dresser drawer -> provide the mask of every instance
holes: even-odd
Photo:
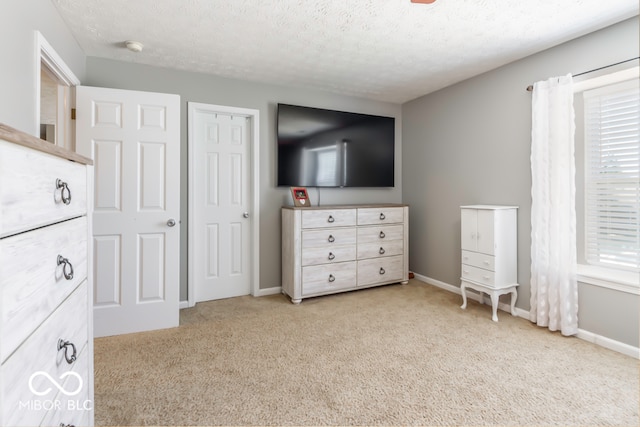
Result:
[[[83,380],[82,387],[79,387],[78,378],[76,375],[69,375],[61,386],[66,392],[59,391],[54,401],[55,409],[48,411],[42,423],[42,426],[75,426],[77,427],[90,425],[90,416],[93,409],[93,401],[90,400],[89,391],[91,384],[88,383],[88,376],[89,362],[88,351],[84,350],[79,356],[73,367],[73,372],[79,375]]]
[[[47,154],[31,150],[21,146],[0,141],[0,237],[6,236],[82,215],[86,213],[87,195],[86,178],[87,171],[84,165]]]
[[[470,265],[481,268],[487,270],[494,271],[495,260],[494,256],[476,252],[462,250],[462,264]]]
[[[87,287],[85,281],[25,342],[21,344],[11,356],[2,365],[2,392],[5,419],[1,420],[0,425],[10,426],[27,425],[40,425],[47,410],[52,409],[58,389],[52,380],[61,385],[65,379],[72,379],[74,384],[68,383],[69,392],[88,387],[87,380],[88,372],[86,368],[80,374],[83,384],[79,383],[78,377],[66,373],[76,369],[77,360],[69,364],[65,358],[65,350],[69,358],[74,354],[71,345],[59,350],[59,340],[67,341],[75,345],[76,357],[86,349],[88,341],[87,318],[88,314]]]
[[[356,229],[352,227],[350,228],[341,228],[317,230],[307,230],[302,232],[302,248],[319,247],[327,247],[327,248],[340,245],[356,245]]]
[[[322,209],[318,210],[302,211],[302,229],[313,228],[339,227],[344,226],[352,226],[356,225],[356,209],[328,209],[326,210]]]
[[[475,282],[489,286],[495,286],[495,272],[476,267],[468,265],[462,264],[461,275],[463,280],[467,280]]]
[[[357,219],[359,225],[368,225],[392,223],[404,223],[404,208],[400,207],[381,207],[379,208],[358,208]]]
[[[87,276],[87,221],[85,216],[43,228],[13,236],[0,240],[0,290],[3,302],[0,353],[0,361],[4,361],[19,344],[44,321]],[[60,256],[68,261],[58,265]]]
[[[370,226],[358,228],[357,233],[358,244],[360,245],[364,243],[380,243],[395,240],[403,240],[403,225],[386,225],[384,226]]]
[[[362,286],[372,284],[384,282],[401,281],[403,277],[402,264],[403,266],[403,256],[399,256],[385,257],[360,261],[358,261],[358,286]]]
[[[325,265],[303,267],[302,272],[302,296],[307,296],[319,293],[342,289],[354,288],[356,284],[356,261]]]
[[[382,241],[379,243],[367,243],[358,245],[357,256],[358,259],[362,259],[402,255],[403,253],[404,242],[401,240],[393,240],[389,241]]]
[[[302,266],[311,265],[316,265],[349,261],[354,261],[356,258],[356,245],[346,245],[348,246],[343,246],[311,248],[306,248],[302,250]]]

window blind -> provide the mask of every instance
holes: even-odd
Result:
[[[585,185],[585,241],[587,262],[591,264],[640,271],[640,91],[637,79],[584,92],[585,114]]]

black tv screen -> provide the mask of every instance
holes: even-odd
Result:
[[[277,115],[278,186],[327,187],[394,187],[394,172],[395,118],[283,104],[278,104]]]

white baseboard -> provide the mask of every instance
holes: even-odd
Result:
[[[262,289],[262,288],[258,290],[258,292],[253,294],[253,296],[258,297],[270,295],[280,294],[282,291],[282,287],[278,286],[275,287],[267,288]]]
[[[576,336],[580,339],[593,343],[600,346],[640,360],[640,348],[636,347],[584,330],[579,329]],[[426,276],[414,273],[415,279],[448,291],[461,295],[460,287],[456,286],[430,278]],[[488,297],[472,290],[468,290],[468,298],[473,299],[479,302],[482,296],[484,302],[490,304]],[[529,319],[529,311],[516,307],[515,311],[517,316]],[[510,305],[503,303],[499,303],[498,309],[510,313]]]
[[[637,359],[640,359],[640,348],[629,345],[585,330],[579,329],[576,336],[579,338],[610,350],[618,352]]]
[[[273,288],[259,289],[258,293],[252,295],[258,297],[270,295],[279,294],[283,291],[281,287],[271,287]],[[186,301],[180,301],[179,304],[179,309],[183,309],[190,308],[189,301],[185,300]]]

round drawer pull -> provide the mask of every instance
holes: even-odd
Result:
[[[61,199],[64,204],[69,205],[71,202],[71,192],[68,186],[68,184],[60,179],[56,179],[56,187],[57,189],[61,189]]]
[[[380,220],[384,220],[386,219],[386,215],[385,217],[384,213],[380,213],[380,217],[379,215]]]
[[[385,238],[385,233],[382,231],[380,231],[379,236],[381,238]]]
[[[328,280],[329,282],[333,282],[335,281],[335,277],[331,274],[330,273]]]
[[[59,339],[58,344],[58,351],[64,349],[64,353],[65,359],[69,365],[75,362],[77,357],[77,353],[76,348],[74,344],[68,341],[62,340],[64,339]],[[69,357],[68,352],[69,347],[71,347],[72,351],[72,353]]]
[[[380,276],[381,275],[383,275],[387,272],[384,270],[385,269],[381,267],[379,271]]]
[[[335,221],[335,220],[333,216],[331,215],[330,214],[327,221],[330,223],[336,222]]]
[[[379,252],[380,255],[385,254],[385,251],[383,247],[380,247]]]
[[[72,280],[74,275],[74,272],[73,267],[69,260],[60,255],[58,255],[57,261],[57,265],[63,265],[63,274],[66,280]]]
[[[335,237],[333,235],[329,235],[328,240],[328,242],[332,243],[335,242]]]
[[[328,256],[329,261],[330,260],[334,260],[335,258],[335,256],[331,251]]]

